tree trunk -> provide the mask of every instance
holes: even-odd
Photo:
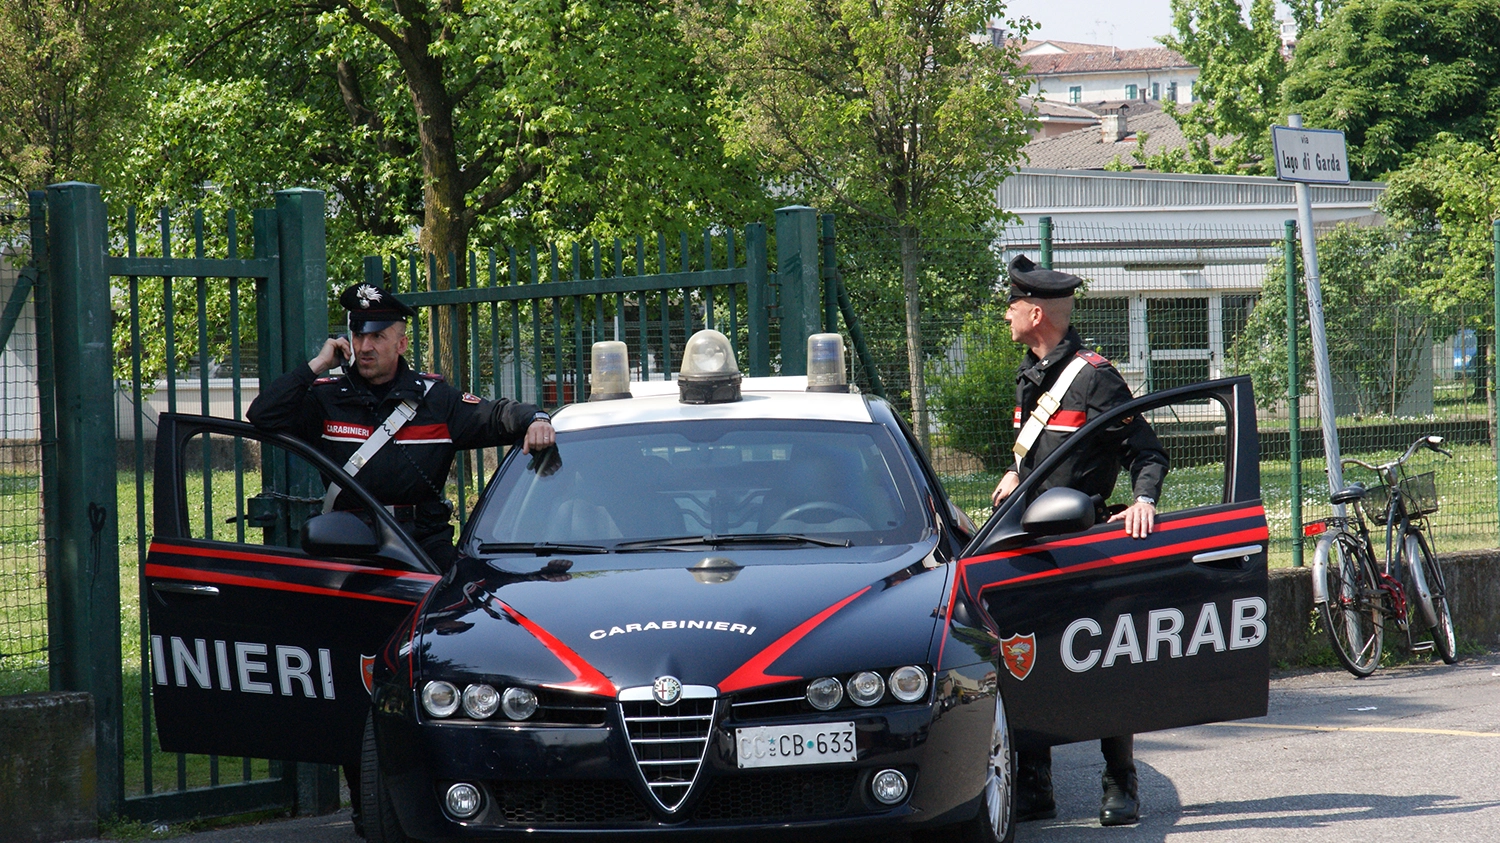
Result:
[[[464,286],[471,222],[454,135],[452,104],[443,83],[441,60],[427,55],[418,73],[407,73],[416,113],[424,178],[424,221],[418,242],[429,263],[429,290],[447,290]],[[444,373],[456,385],[468,385],[466,311],[462,306],[430,308],[425,329],[431,370]]]
[[[921,327],[920,322],[920,293],[919,274],[920,258],[917,229],[913,226],[903,225],[899,231],[902,277],[904,294],[908,365],[914,427],[921,446],[931,456]]]

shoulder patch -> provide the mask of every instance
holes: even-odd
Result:
[[[314,380],[314,385],[318,385],[335,383],[342,379],[339,377],[328,376],[330,377],[321,377]]]
[[[1077,356],[1087,362],[1094,367],[1099,368],[1111,365],[1111,361],[1096,352],[1088,350],[1081,350],[1077,352]]]
[[[461,400],[466,403],[477,404],[481,402],[481,398],[474,394],[465,392],[461,396]]]
[[[445,376],[437,373],[428,373],[424,372],[419,374],[420,377],[438,382],[441,382],[445,380]]]

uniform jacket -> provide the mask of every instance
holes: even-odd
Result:
[[[1083,348],[1077,331],[1070,327],[1062,341],[1041,360],[1028,350],[1018,372],[1014,421],[1018,431],[1030,416],[1042,394],[1049,390],[1075,356],[1082,356],[1090,365],[1084,366],[1061,398],[1060,406],[1019,466],[1019,473],[1022,479],[1066,441],[1071,435],[1095,417],[1132,399],[1127,383],[1107,359]],[[1169,460],[1150,425],[1140,416],[1126,416],[1110,426],[1087,447],[1075,452],[1033,491],[1033,495],[1054,487],[1068,487],[1109,500],[1122,464],[1129,467],[1133,493],[1159,499]]]
[[[342,376],[319,378],[304,364],[279,377],[251,403],[246,416],[257,428],[290,434],[315,446],[332,461],[342,466],[402,400],[419,398],[418,411],[356,476],[383,505],[430,504],[441,498],[456,450],[512,444],[520,440],[539,410],[536,406],[504,398],[493,401],[462,393],[438,376],[414,372],[402,358],[390,392],[379,402],[356,370]],[[433,382],[423,398],[424,385]]]

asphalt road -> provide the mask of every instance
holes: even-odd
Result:
[[[1331,671],[1277,676],[1271,683],[1270,713],[1266,718],[1155,733],[1137,738],[1144,815],[1139,826],[1103,829],[1097,824],[1100,760],[1096,745],[1080,744],[1054,749],[1054,778],[1059,804],[1058,819],[1020,825],[1016,843],[1125,843],[1129,841],[1182,841],[1186,843],[1488,843],[1500,840],[1500,654],[1492,654],[1455,665],[1387,668],[1364,680]],[[296,819],[187,835],[176,839],[201,843],[358,843],[346,812],[326,817]]]

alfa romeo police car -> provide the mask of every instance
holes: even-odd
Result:
[[[850,391],[839,362],[804,378],[741,379],[724,337],[705,333],[691,339],[678,381],[607,384],[602,373],[629,371],[608,346],[595,355],[594,400],[556,413],[557,450],[533,457],[512,451],[494,471],[460,538],[460,561],[443,574],[360,485],[303,443],[231,421],[164,414],[158,434],[155,536],[147,562],[155,707],[163,749],[362,765],[365,827],[372,842],[784,829],[826,832],[863,827],[940,831],[945,839],[1003,841],[1014,835],[1014,750],[1265,714],[1267,699],[1265,521],[1259,498],[1258,447],[1249,379],[1223,380],[1149,395],[1088,424],[1068,444],[1075,448],[1118,415],[1145,413],[1175,459],[1156,533],[1132,540],[1118,523],[1096,523],[1097,503],[1069,489],[1029,492],[1068,452],[1055,453],[979,530],[950,500],[907,426],[884,400]],[[232,453],[261,469],[245,502],[209,500],[203,465]],[[365,511],[316,514],[329,479],[358,494]]]

